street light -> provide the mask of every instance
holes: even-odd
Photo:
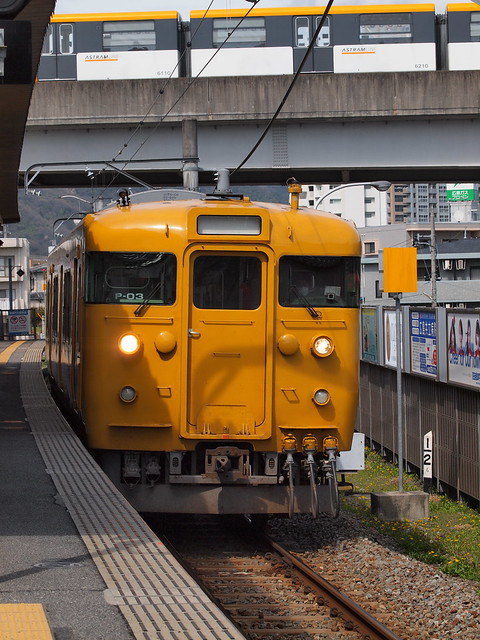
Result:
[[[12,273],[13,269],[17,268],[17,276],[22,278],[25,273],[21,265],[12,265],[12,259],[8,257],[8,271],[9,293],[9,309],[12,310],[13,308],[13,292]]]
[[[387,181],[374,181],[372,182],[367,182],[349,183],[337,186],[332,189],[322,196],[317,202],[314,208],[318,209],[319,205],[329,196],[334,192],[338,190],[350,187],[359,186],[371,186],[381,192],[385,192],[391,187],[391,183]]]

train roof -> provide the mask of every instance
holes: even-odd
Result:
[[[447,12],[473,11],[480,11],[480,6],[473,2],[467,3],[455,3],[447,4]]]
[[[386,13],[430,12],[435,12],[435,4],[406,4],[376,5],[334,6],[330,9],[329,14],[351,14]],[[325,7],[283,7],[281,8],[255,8],[248,13],[248,17],[255,16],[276,16],[321,15],[325,12]],[[232,9],[230,10],[211,10],[207,12],[203,10],[193,10],[190,14],[190,19],[225,17],[243,17],[247,14],[245,9]]]
[[[89,13],[67,14],[54,14],[51,18],[51,23],[68,22],[91,22],[114,21],[145,20],[174,19],[178,19],[179,15],[177,11],[152,11],[148,12],[133,12],[111,13]]]

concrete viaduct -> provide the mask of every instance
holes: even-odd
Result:
[[[226,167],[233,170],[245,159],[282,101],[292,76],[264,77],[182,79],[78,82],[74,81],[38,82],[34,88],[20,167],[22,180],[31,188],[54,186],[86,186],[91,184],[121,186],[131,183],[121,170],[155,187],[182,185],[182,169],[185,165],[195,173],[197,166],[200,184],[212,184],[215,169]],[[300,76],[284,107],[259,148],[240,170],[233,172],[233,184],[284,184],[291,176],[304,183],[352,182],[383,179],[393,182],[471,182],[480,181],[480,71],[437,71],[412,73],[344,74],[307,74]]]

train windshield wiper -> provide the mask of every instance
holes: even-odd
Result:
[[[295,294],[304,307],[308,311],[312,318],[318,318],[319,316],[318,312],[310,305],[307,299],[298,290],[296,286],[292,285],[291,287],[291,291]]]
[[[163,284],[162,280],[160,280],[150,293],[146,300],[145,300],[135,309],[134,314],[136,316],[140,316],[151,303],[155,295],[160,289]]]

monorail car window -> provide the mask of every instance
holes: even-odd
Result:
[[[265,19],[262,17],[253,17],[251,18],[245,18],[242,22],[241,18],[217,18],[213,20],[213,47],[217,48],[223,45],[229,34],[231,34],[224,47],[260,47],[266,45],[266,32]]]
[[[359,38],[361,43],[375,44],[390,43],[400,43],[411,42],[413,38],[412,17],[412,13],[399,13],[397,14],[370,14],[360,15],[359,32]]]
[[[314,307],[320,307],[331,306],[355,308],[359,306],[360,294],[360,259],[356,257],[322,256],[284,256],[280,259],[279,276],[279,302],[282,307],[303,307],[307,305]]]
[[[114,21],[103,23],[103,51],[115,51],[156,50],[156,38],[154,21]]]
[[[315,46],[318,47],[330,46],[330,20],[327,16],[325,23],[321,29],[316,41]],[[315,29],[317,28],[322,18],[317,16]]]
[[[58,29],[59,49],[59,53],[63,55],[69,55],[74,53],[74,45],[73,24],[60,24]]]
[[[471,41],[476,42],[480,41],[480,12],[472,12],[470,16],[470,37]]]
[[[294,32],[295,47],[300,48],[307,48],[310,44],[311,35],[310,30],[310,17],[306,16],[295,17],[294,24],[295,34]],[[319,34],[316,41],[315,46],[320,47],[330,46],[330,18],[327,17],[326,21]],[[321,17],[317,17],[315,27],[315,31],[322,17]]]
[[[42,55],[54,55],[54,34],[53,25],[49,23],[43,44]]]
[[[173,254],[165,253],[133,253],[89,252],[86,258],[86,286],[85,299],[87,303],[114,304],[141,304],[148,301],[149,305],[170,305],[175,302],[176,294],[176,258]]]
[[[258,257],[214,255],[200,256],[195,260],[193,277],[194,281],[193,294],[193,302],[196,307],[202,309],[232,309],[253,310],[259,307],[261,299],[261,261]]]

